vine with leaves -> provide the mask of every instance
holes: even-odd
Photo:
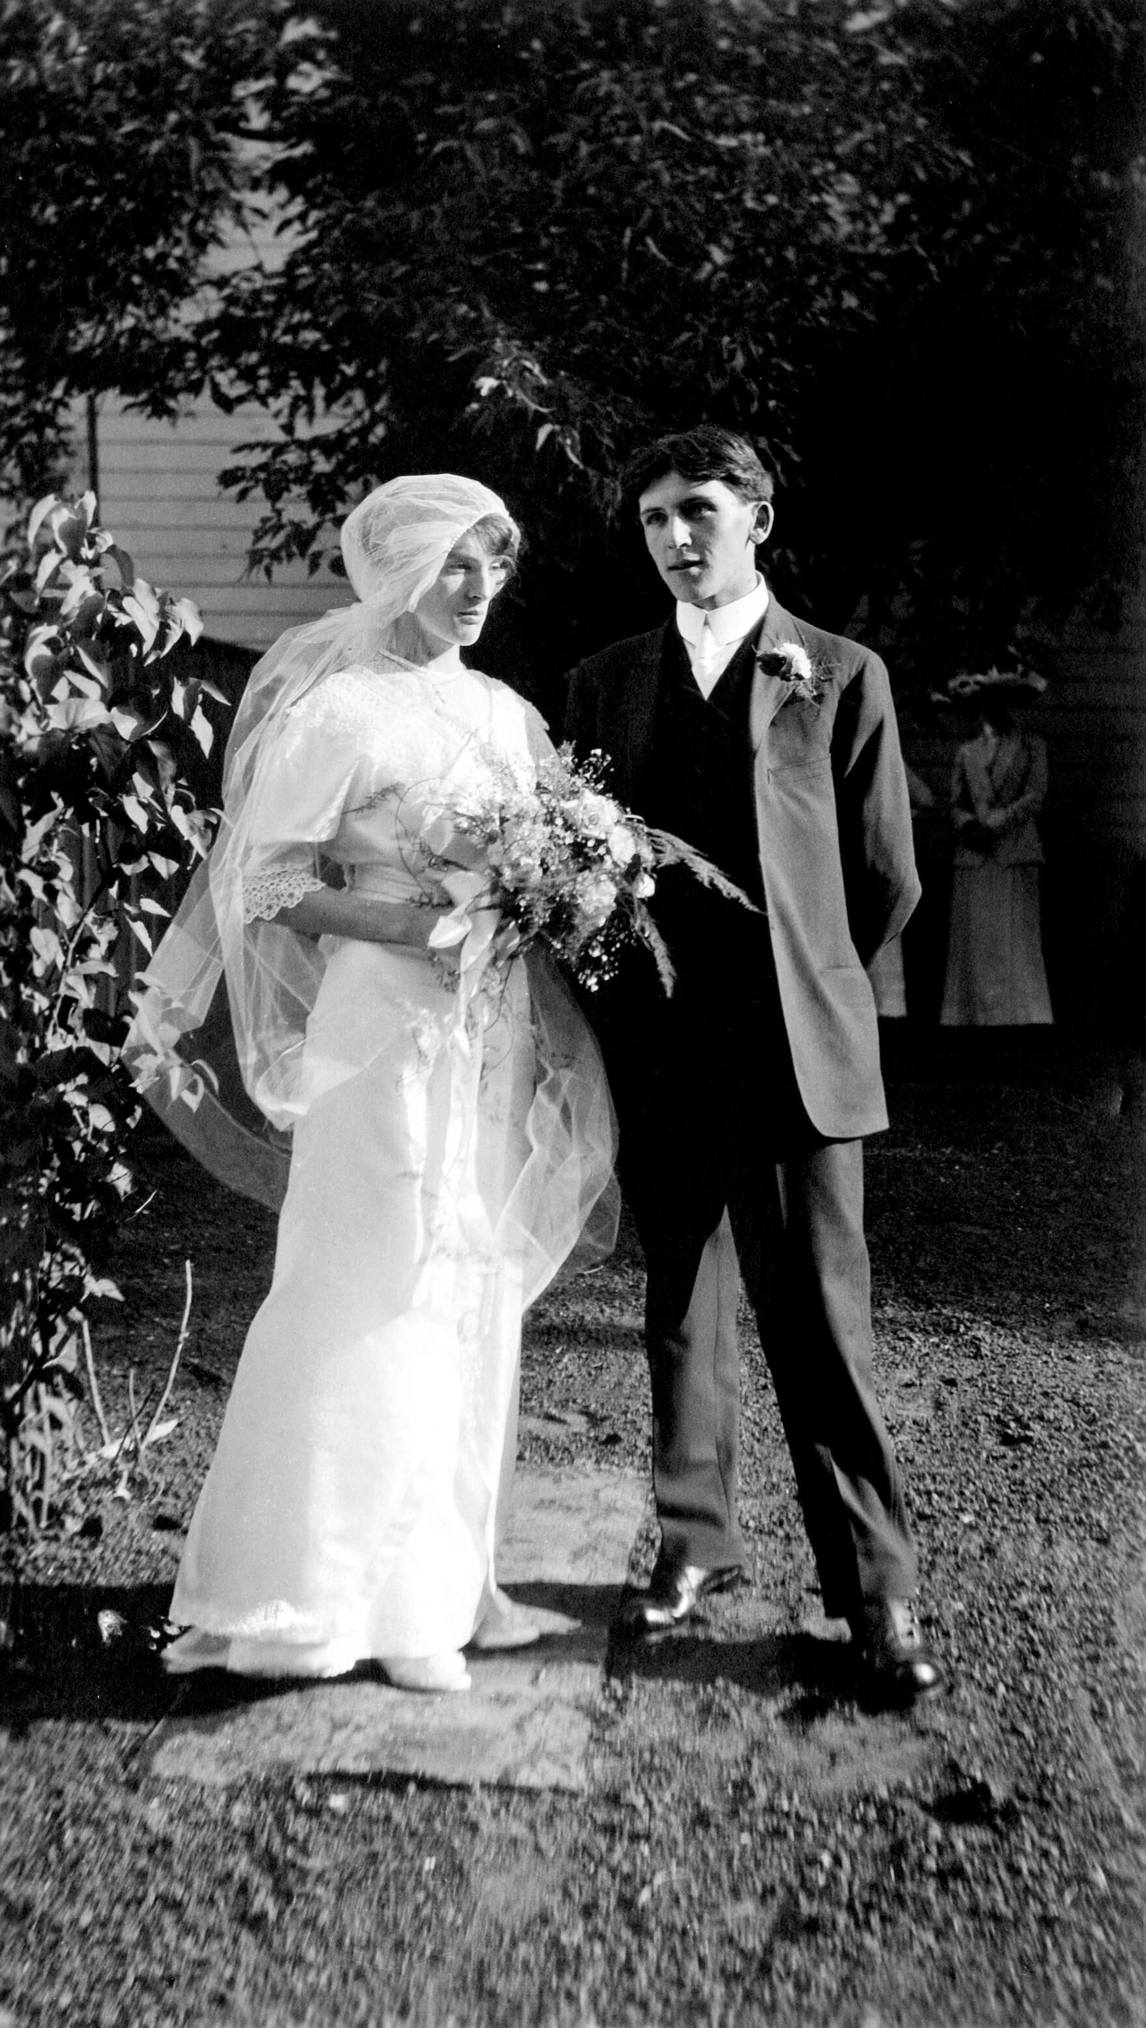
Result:
[[[204,698],[228,701],[170,650],[196,641],[202,622],[193,603],[150,586],[97,519],[95,495],[49,496],[31,512],[25,545],[0,566],[0,1116],[0,1542],[31,1538],[73,1516],[84,1456],[79,1421],[90,1365],[91,1322],[100,1301],[119,1296],[108,1263],[132,1185],[126,1155],[140,1105],[117,1066],[136,966],[148,956],[183,875],[207,847],[211,824],[187,778],[213,741]]]

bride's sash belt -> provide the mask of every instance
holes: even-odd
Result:
[[[481,906],[489,885],[485,871],[452,869],[439,882],[453,906],[441,917],[430,937],[427,955],[450,952],[456,964],[457,1014],[449,1044],[463,1059],[471,1056],[472,1041],[467,1016],[491,972],[497,971],[493,942],[502,919],[496,907]],[[429,900],[425,888],[412,873],[388,864],[364,862],[345,866],[346,885],[354,891],[397,903]]]
[[[353,891],[396,903],[427,900],[426,889],[412,873],[381,863],[348,864],[344,870],[347,887]]]

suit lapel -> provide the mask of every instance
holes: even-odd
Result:
[[[751,737],[754,752],[759,750],[766,733],[777,713],[789,694],[789,687],[781,677],[758,668],[755,675],[750,710]],[[778,604],[771,596],[755,645],[757,655],[784,642],[797,641],[807,649],[808,643],[800,623]]]
[[[660,691],[667,647],[671,645],[667,626],[641,637],[634,645],[632,660],[621,683],[611,692],[610,702],[614,717],[614,727],[610,747],[624,770],[624,781],[617,785],[621,793],[630,799],[637,794],[651,751],[657,703]]]

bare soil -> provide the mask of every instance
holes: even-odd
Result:
[[[123,1427],[129,1367],[142,1405],[160,1387],[182,1314],[185,1259],[194,1263],[193,1324],[171,1404],[178,1425],[126,1485],[109,1465],[87,1484],[84,1527],[26,1560],[0,1734],[0,2028],[232,2025],[236,2028],[675,2024],[785,2028],[1085,2028],[1145,2022],[1146,1669],[1143,1120],[1119,1067],[1059,1037],[928,1037],[888,1049],[894,1129],[869,1145],[868,1186],[880,1381],[925,1562],[925,1624],[954,1672],[949,1694],[907,1715],[864,1711],[837,1628],[820,1616],[767,1373],[746,1332],[744,1510],[757,1564],[753,1589],[714,1601],[706,1622],[645,1655],[615,1655],[600,1691],[589,1797],[441,1787],[404,1778],[267,1778],[220,1790],[150,1776],[145,1746],[173,1702],[151,1646],[247,1322],[269,1278],[273,1221],[212,1187],[168,1143],[141,1141],[137,1166],[153,1195],[124,1228],[121,1307],[109,1306],[97,1345],[109,1420]],[[525,1359],[523,1457],[566,1466],[645,1466],[648,1446],[639,1257],[627,1233],[613,1262],[554,1290],[530,1318]]]

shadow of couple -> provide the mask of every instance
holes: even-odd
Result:
[[[304,1678],[244,1679],[213,1670],[177,1681],[163,1674],[159,1653],[167,1632],[168,1587],[150,1585],[122,1587],[38,1584],[18,1586],[6,1607],[14,1638],[0,1692],[5,1723],[12,1734],[45,1720],[153,1723],[170,1714],[174,1705],[203,1714],[296,1690]],[[540,1665],[597,1665],[612,1681],[671,1681],[698,1686],[725,1683],[782,1706],[789,1722],[809,1721],[840,1703],[856,1701],[849,1643],[804,1632],[778,1632],[723,1640],[700,1618],[654,1642],[622,1642],[613,1631],[620,1590],[615,1586],[538,1581],[512,1585],[513,1601],[549,1624],[536,1644],[480,1657],[505,1665],[521,1658],[523,1686]],[[367,1662],[356,1674],[378,1678],[381,1671]]]

